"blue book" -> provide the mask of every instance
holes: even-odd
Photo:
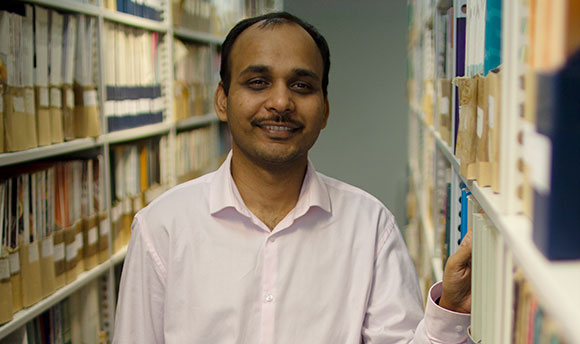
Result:
[[[471,194],[463,182],[461,185],[461,215],[460,234],[460,238],[457,244],[460,244],[463,239],[468,231],[468,216],[471,216],[471,214],[468,214],[468,201],[467,197]]]
[[[538,73],[537,120],[537,132],[549,138],[551,149],[551,164],[549,168],[548,186],[547,190],[534,188],[533,240],[540,251],[550,260],[559,260],[580,259],[580,208],[579,204],[580,186],[580,179],[577,174],[580,164],[580,99],[578,91],[580,84],[580,48],[571,56],[563,67],[556,72],[544,73]]]

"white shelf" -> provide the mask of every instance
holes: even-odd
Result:
[[[54,305],[61,301],[103,274],[112,266],[112,260],[110,259],[94,268],[89,271],[82,272],[75,281],[59,289],[54,293],[46,298],[28,308],[22,310],[14,314],[13,318],[14,319],[0,327],[0,339],[5,337],[42,313]]]
[[[168,31],[168,25],[163,21],[157,21],[121,12],[114,11],[103,8],[101,10],[104,19],[126,25],[130,26],[158,32],[165,33]]]
[[[500,195],[495,193],[488,187],[480,187],[476,181],[468,180],[461,176],[462,180],[467,186],[487,216],[504,238],[507,246],[513,254],[515,261],[523,270],[526,277],[532,285],[541,305],[545,310],[561,327],[566,338],[572,343],[580,343],[580,326],[578,326],[578,319],[580,307],[580,294],[578,290],[580,283],[580,261],[558,262],[548,261],[536,247],[532,239],[532,224],[530,219],[523,215],[505,215],[498,205],[502,204]],[[440,150],[447,158],[455,170],[459,172],[459,163],[447,145],[434,130],[431,126],[426,124],[420,113],[416,112],[420,122],[434,137]]]
[[[93,16],[97,16],[102,13],[102,9],[96,5],[82,3],[78,1],[68,0],[22,0],[32,4],[36,4],[55,9],[60,10],[64,10],[68,12],[74,12],[88,15]]]
[[[125,246],[116,253],[111,257],[111,263],[114,265],[116,265],[120,263],[125,259],[127,252],[128,246]]]
[[[215,113],[211,113],[201,116],[196,116],[185,119],[180,121],[176,123],[176,130],[186,130],[191,129],[202,126],[219,121],[219,119]]]
[[[547,260],[544,256],[536,247],[532,239],[532,224],[529,218],[523,215],[502,215],[496,204],[499,204],[499,195],[494,193],[487,187],[479,187],[475,181],[470,181],[466,184],[490,220],[503,236],[507,246],[511,251],[518,266],[522,268],[526,277],[531,283],[543,309],[560,325],[569,343],[580,343],[580,326],[578,326],[578,318],[580,307],[580,294],[578,290],[580,283],[580,261],[555,262]]]
[[[77,13],[93,16],[101,16],[105,19],[111,21],[131,26],[164,33],[168,31],[168,23],[161,21],[157,21],[129,14],[106,9],[93,4],[87,4],[71,0],[22,0],[29,3],[41,5],[45,7]]]
[[[83,138],[56,144],[34,148],[28,150],[9,153],[4,153],[0,154],[0,166],[5,166],[22,163],[55,156],[89,149],[98,147],[102,144],[93,138]]]
[[[221,44],[225,38],[220,36],[209,33],[201,32],[186,28],[178,27],[174,27],[173,30],[174,36],[182,39],[198,41],[212,43],[217,44]]]
[[[173,124],[171,123],[164,122],[123,130],[117,131],[109,133],[103,135],[98,138],[98,142],[103,143],[107,142],[111,144],[122,143],[122,142],[131,141],[143,138],[160,135],[167,134],[171,129]]]

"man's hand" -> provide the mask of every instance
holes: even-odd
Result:
[[[471,278],[472,238],[472,231],[470,230],[465,236],[455,254],[448,258],[445,269],[443,280],[442,293],[439,304],[442,307],[454,311],[464,313],[470,313],[471,309]]]

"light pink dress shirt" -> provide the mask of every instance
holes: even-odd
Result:
[[[379,201],[364,191],[316,172],[310,162],[296,207],[271,232],[245,205],[230,174],[231,155],[217,171],[175,187],[135,215],[130,243],[122,274],[113,343],[189,343],[212,344],[233,343],[258,344],[465,343],[469,316],[445,310],[433,302],[441,293],[441,283],[432,287],[425,314],[415,270],[393,216]]]

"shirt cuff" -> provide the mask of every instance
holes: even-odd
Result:
[[[467,329],[470,324],[470,314],[456,312],[443,308],[434,302],[442,295],[442,282],[438,282],[432,286],[429,292],[429,296],[427,301],[425,315],[425,326],[428,334],[431,339],[442,343],[460,343],[465,342],[467,335]]]

